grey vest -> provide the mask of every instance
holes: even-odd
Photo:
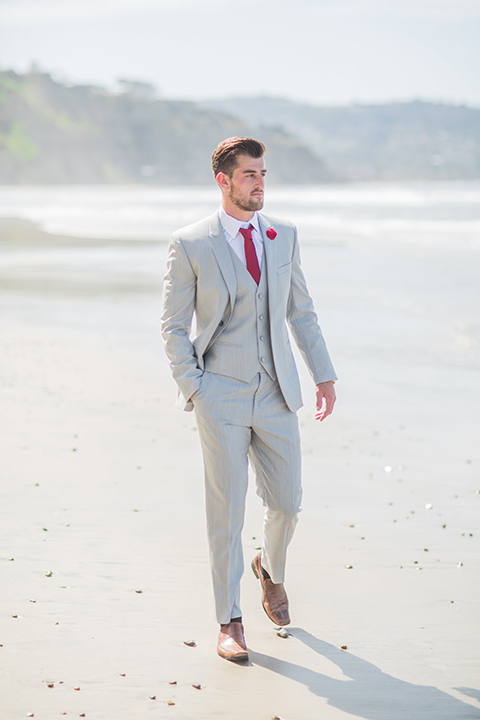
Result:
[[[238,258],[233,250],[229,248],[232,255],[237,283],[237,289],[233,313],[228,324],[204,357],[206,371],[235,378],[249,383],[259,371],[266,371],[274,381],[276,377],[272,354],[270,334],[270,323],[268,307],[268,291],[266,267],[266,258],[264,253],[261,277],[258,287],[248,271]]]

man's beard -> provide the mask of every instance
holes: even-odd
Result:
[[[254,212],[263,208],[263,195],[259,197],[254,197],[244,198],[239,195],[235,191],[233,187],[230,188],[229,197],[230,201],[238,208],[245,211]]]

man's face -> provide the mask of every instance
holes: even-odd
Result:
[[[234,171],[232,177],[228,178],[229,184],[228,197],[231,203],[241,210],[254,212],[263,208],[264,200],[264,194],[266,170],[264,157],[255,158],[245,155],[241,155],[237,157],[237,166]]]

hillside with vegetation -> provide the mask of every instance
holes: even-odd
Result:
[[[332,181],[333,176],[322,161],[302,142],[280,129],[251,127],[247,121],[231,116],[220,110],[203,108],[192,102],[171,101],[157,98],[147,84],[123,82],[123,92],[116,94],[91,86],[71,86],[54,81],[49,74],[36,72],[20,75],[12,71],[0,72],[0,184],[19,184],[142,183],[167,185],[212,183],[210,160],[212,151],[221,139],[234,135],[252,135],[267,143],[269,179],[271,183],[315,183]]]
[[[160,99],[148,83],[120,80],[121,92],[113,93],[94,86],[69,85],[57,82],[47,73],[33,72],[21,75],[11,71],[0,72],[0,184],[28,184],[137,183],[161,185],[194,185],[211,183],[210,158],[213,149],[222,138],[234,135],[249,135],[262,140],[268,147],[269,183],[307,184],[343,181],[471,180],[480,178],[480,109],[454,105],[420,102],[322,107],[271,97],[230,98],[200,103]]]

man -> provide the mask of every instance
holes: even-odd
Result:
[[[266,169],[263,144],[250,138],[228,138],[215,149],[212,158],[212,171],[222,194],[222,206],[213,216],[172,234],[164,286],[163,336],[172,371],[179,388],[178,406],[187,411],[195,409],[204,460],[208,535],[217,620],[221,624],[217,650],[220,656],[233,661],[248,661],[238,592],[243,571],[241,536],[244,519],[248,464],[249,459],[256,475],[257,492],[265,506],[263,550],[253,559],[252,570],[261,583],[263,608],[274,624],[287,625],[290,621],[284,582],[286,554],[301,509],[300,442],[296,412],[302,403],[299,381],[286,326],[286,320],[315,382],[317,418],[323,420],[332,412],[335,400],[334,382],[336,377],[301,270],[296,228],[286,221],[269,218],[259,212],[263,207]],[[195,337],[191,338],[192,316],[196,321]]]

